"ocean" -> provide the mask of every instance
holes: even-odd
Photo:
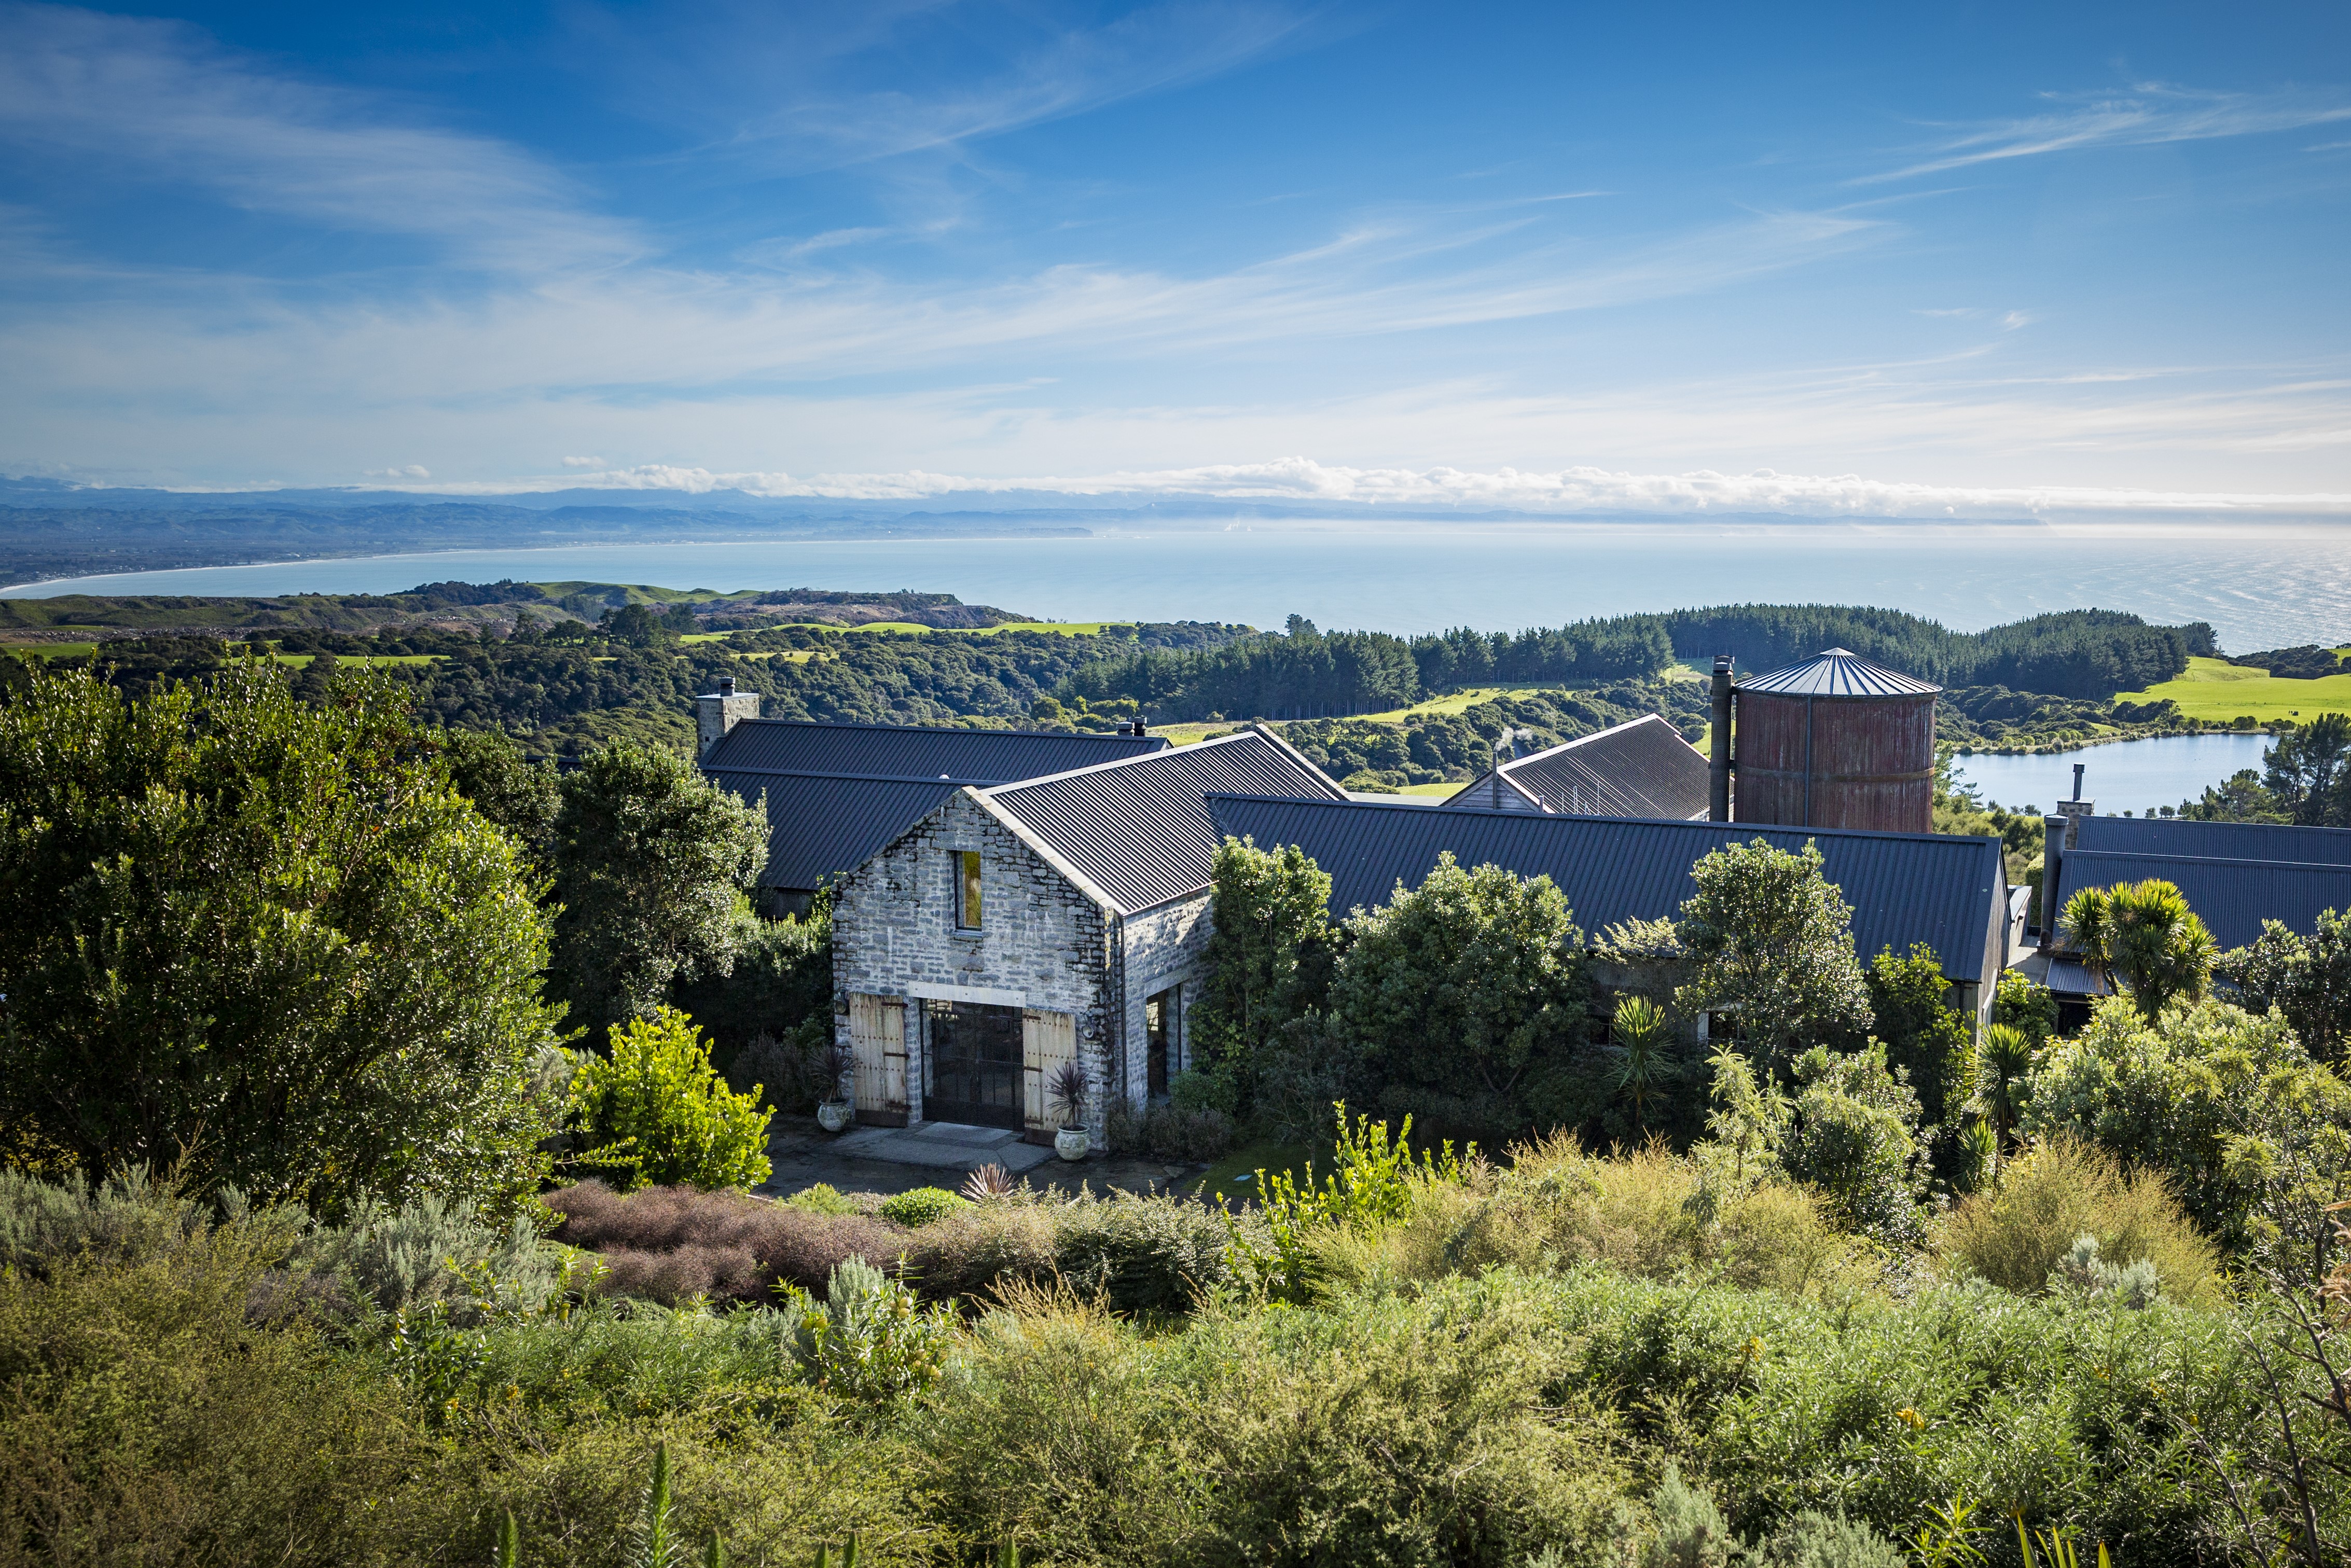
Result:
[[[9,587],[7,597],[80,592],[235,595],[400,591],[431,580],[590,580],[718,590],[799,587],[942,591],[1043,619],[1241,622],[1278,629],[1295,612],[1322,626],[1417,633],[1459,625],[1502,631],[1635,612],[1738,601],[1856,603],[1904,610],[1967,631],[2055,610],[2090,606],[2133,612],[2157,622],[2208,621],[2231,652],[2351,639],[2351,528],[2245,527],[2224,533],[2083,526],[1648,523],[1347,525],[1254,521],[1218,528],[1098,532],[1089,538],[798,540],[469,550],[125,574]]]

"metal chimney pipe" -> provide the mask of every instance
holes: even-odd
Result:
[[[1708,821],[1727,823],[1731,818],[1730,779],[1733,768],[1731,741],[1734,681],[1732,655],[1718,654],[1714,661],[1711,691],[1712,703],[1710,744]]]
[[[2072,799],[2075,801],[2082,800],[2082,788],[2085,764],[2075,762],[2073,766],[2074,786]]]

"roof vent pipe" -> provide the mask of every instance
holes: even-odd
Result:
[[[1711,690],[1711,724],[1709,773],[1708,821],[1728,822],[1731,818],[1730,779],[1733,768],[1731,743],[1735,661],[1733,655],[1719,654],[1714,659]]]
[[[2082,789],[2084,777],[2085,770],[2085,764],[2074,763],[2072,768],[2074,781],[2072,800],[2078,802],[2082,800]]]

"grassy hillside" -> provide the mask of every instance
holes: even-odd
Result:
[[[2225,723],[2245,715],[2262,726],[2282,719],[2305,720],[2324,711],[2351,712],[2351,673],[2307,680],[2274,676],[2261,669],[2231,664],[2218,658],[2191,658],[2188,671],[2178,678],[2155,685],[2127,699],[2140,702],[2170,700],[2188,718]]]

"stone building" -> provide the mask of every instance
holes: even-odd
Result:
[[[1335,782],[1278,738],[1254,727],[1226,737],[1001,786],[960,788],[837,883],[833,914],[836,1038],[855,1056],[855,1101],[860,1120],[885,1125],[946,1120],[1019,1128],[1040,1139],[1053,1130],[1046,1088],[1063,1061],[1081,1062],[1089,1085],[1087,1116],[1097,1123],[1113,1101],[1137,1106],[1162,1095],[1189,1058],[1185,1019],[1204,973],[1211,867],[1220,837],[1206,805],[1208,795],[1346,800]]]

